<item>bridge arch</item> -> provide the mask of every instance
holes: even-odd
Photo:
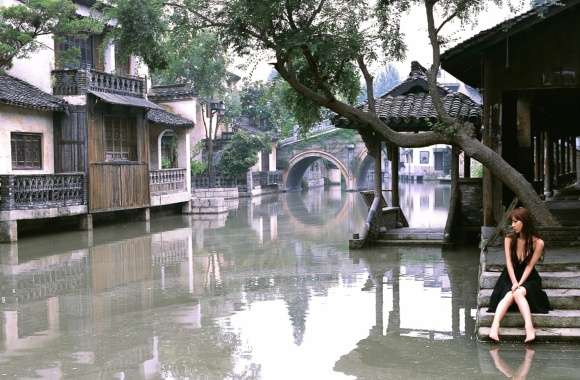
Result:
[[[364,189],[372,189],[373,183],[369,182],[369,178],[368,173],[371,169],[374,170],[374,158],[368,153],[368,149],[366,147],[357,154],[356,158],[357,166],[356,164],[355,180],[359,190]],[[390,171],[390,165],[386,165],[383,169],[385,173],[389,176]],[[388,157],[386,149],[383,149],[382,154],[383,160]]]
[[[288,163],[288,167],[283,174],[283,182],[286,190],[294,190],[299,189],[301,180],[308,167],[314,162],[319,159],[327,160],[337,167],[340,171],[346,183],[346,187],[347,191],[356,190],[356,179],[342,162],[332,154],[319,150],[309,150],[300,153],[292,157]]]

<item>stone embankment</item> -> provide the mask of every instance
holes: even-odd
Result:
[[[535,267],[542,277],[543,287],[547,294],[554,310],[547,314],[533,314],[533,319],[536,329],[537,340],[550,341],[580,341],[580,227],[565,227],[563,228],[545,229],[541,231],[547,246],[544,256],[544,260]],[[477,327],[478,337],[483,340],[488,340],[489,331],[493,318],[493,313],[488,313],[487,309],[492,291],[505,264],[503,246],[489,247],[482,264],[483,268],[480,276],[478,300]],[[523,340],[525,336],[523,320],[519,312],[508,312],[500,327],[500,339],[507,340]]]
[[[235,188],[218,188],[196,189],[192,189],[191,212],[193,214],[219,214],[228,212],[230,200],[238,198],[238,190],[236,186]]]

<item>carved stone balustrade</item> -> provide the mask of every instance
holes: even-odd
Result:
[[[153,170],[149,172],[150,182],[150,193],[154,195],[185,191],[186,191],[186,169],[181,169],[173,169]]]
[[[54,95],[68,96],[71,95],[83,95],[90,91],[96,91],[143,98],[145,97],[146,89],[146,79],[142,78],[125,75],[118,75],[99,71],[91,69],[67,69],[63,70],[55,70],[52,72],[53,78],[53,91]]]
[[[83,173],[66,173],[62,174],[17,175],[0,175],[0,210],[24,210],[85,205],[87,204],[86,188],[85,177]]]

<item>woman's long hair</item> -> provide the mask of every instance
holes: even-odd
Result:
[[[514,220],[521,221],[523,225],[521,232],[517,233],[513,232],[510,247],[512,262],[519,263],[519,259],[517,256],[517,239],[520,237],[525,239],[524,256],[522,262],[527,264],[533,255],[533,237],[540,237],[537,231],[533,220],[530,213],[526,208],[521,207],[513,210],[509,215],[509,219],[510,221]]]

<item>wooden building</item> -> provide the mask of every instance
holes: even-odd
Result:
[[[95,35],[88,38],[65,38],[61,41],[51,38],[42,42],[49,47],[34,53],[30,58],[16,60],[7,75],[0,76],[0,118],[2,122],[0,135],[0,241],[17,241],[18,220],[49,218],[81,214],[81,228],[92,229],[92,214],[133,209],[142,209],[142,218],[148,220],[150,207],[181,203],[187,213],[191,199],[190,182],[190,131],[195,125],[193,121],[170,112],[147,99],[148,85],[148,69],[134,57],[124,58],[112,44],[103,46],[103,36]],[[67,48],[77,48],[81,53],[79,61],[68,65],[61,57]],[[77,1],[78,14],[84,16],[88,1]]]
[[[442,67],[456,77],[474,87],[481,89],[484,101],[483,132],[483,142],[498,152],[533,184],[539,194],[550,200],[567,186],[577,181],[577,160],[576,137],[580,135],[580,125],[577,118],[577,113],[580,103],[580,0],[564,0],[555,4],[545,4],[504,22],[471,38],[448,50],[442,56]],[[484,176],[483,206],[484,226],[495,226],[503,214],[503,208],[511,202],[513,194],[486,170]]]

